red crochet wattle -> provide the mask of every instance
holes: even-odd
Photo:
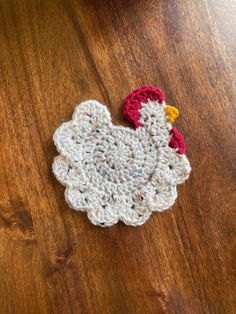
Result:
[[[151,85],[147,85],[142,87],[135,90],[130,94],[128,96],[125,100],[123,104],[123,114],[124,118],[130,122],[135,128],[137,128],[143,125],[138,121],[140,117],[139,109],[140,110],[141,108],[141,104],[144,103],[148,102],[148,100],[155,101],[157,101],[161,103],[165,98],[164,92],[160,89],[152,86]]]
[[[176,127],[172,128],[170,133],[172,134],[171,141],[170,139],[169,146],[172,148],[177,148],[179,154],[184,154],[186,150],[186,144],[181,133],[177,131]]]

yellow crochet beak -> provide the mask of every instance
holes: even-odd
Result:
[[[165,108],[166,113],[168,117],[167,121],[171,123],[175,121],[175,119],[177,119],[179,115],[179,112],[177,108],[173,106],[167,105]]]

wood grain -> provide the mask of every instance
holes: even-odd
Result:
[[[1,314],[46,313],[173,313],[201,314],[205,313],[230,314],[236,312],[235,261],[235,212],[236,204],[235,181],[235,104],[236,30],[235,26],[236,2],[215,0],[105,1],[0,0],[0,130],[1,138],[0,163],[0,284]],[[165,90],[168,102],[180,109],[181,115],[177,125],[184,135],[188,145],[187,154],[194,169],[189,180],[179,188],[179,199],[171,210],[155,215],[143,226],[136,228],[128,227],[120,223],[112,228],[102,229],[91,225],[84,214],[70,210],[64,200],[63,188],[52,175],[51,166],[53,158],[57,153],[52,141],[52,133],[63,122],[70,119],[75,105],[84,99],[93,98],[105,103],[112,114],[114,123],[128,125],[122,120],[121,103],[125,96],[133,89],[149,83],[159,86]]]

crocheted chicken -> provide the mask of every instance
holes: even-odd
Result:
[[[71,121],[64,123],[55,131],[53,138],[59,154],[53,161],[53,171],[57,179],[66,186],[65,197],[70,207],[78,211],[86,211],[89,219],[93,224],[105,227],[113,225],[120,220],[129,225],[135,226],[143,224],[149,217],[154,210],[160,212],[172,206],[177,196],[176,186],[184,182],[189,176],[191,169],[189,162],[185,155],[186,146],[182,136],[172,124],[179,114],[178,110],[174,107],[166,104],[164,93],[158,88],[151,86],[144,86],[132,92],[125,100],[123,106],[124,118],[130,122],[134,128],[113,125],[110,114],[106,107],[95,100],[87,100],[76,107]]]

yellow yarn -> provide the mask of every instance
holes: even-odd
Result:
[[[173,123],[175,119],[178,118],[179,114],[179,112],[177,108],[173,106],[168,105],[168,107],[167,105],[165,109],[167,116],[168,114],[168,118],[167,121],[171,123],[172,121]]]

